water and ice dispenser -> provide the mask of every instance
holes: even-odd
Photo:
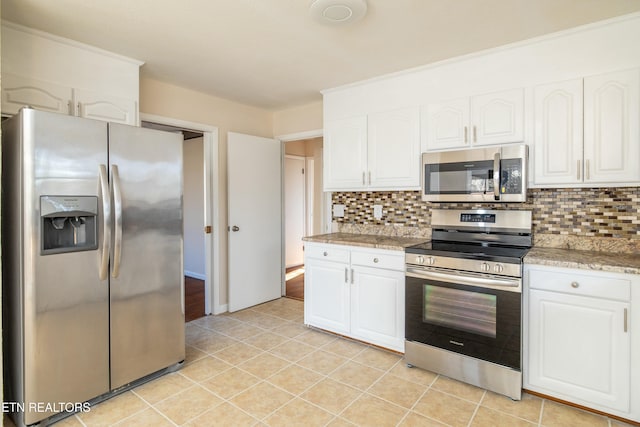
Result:
[[[94,196],[40,196],[41,228],[41,254],[44,255],[97,249],[98,245],[97,227],[98,205],[98,198]]]

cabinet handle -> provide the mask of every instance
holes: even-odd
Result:
[[[351,279],[350,283],[353,284],[354,284],[354,271],[355,270],[351,269]]]
[[[466,126],[464,126],[464,143],[467,144],[468,142],[468,127]]]
[[[624,310],[624,331],[625,333],[628,332],[628,310],[626,307]]]
[[[580,180],[581,178],[581,161],[579,160],[577,160],[577,180]]]
[[[365,185],[366,185],[365,176],[365,171],[363,171],[362,174],[362,184]]]
[[[477,142],[477,127],[475,124],[473,127],[473,141],[474,143]]]
[[[589,180],[590,178],[590,162],[587,158],[585,168],[586,177],[586,180]]]
[[[77,108],[77,114],[79,117],[83,117],[82,110],[82,104],[79,102],[78,101]]]
[[[371,185],[371,173],[369,170],[368,175],[368,184]]]
[[[328,252],[324,251],[326,252],[323,252],[323,256],[326,256],[324,257],[328,256]]]
[[[74,115],[73,112],[73,103],[70,101],[68,101],[68,115]]]
[[[349,268],[345,267],[345,283],[349,284],[347,283],[349,283],[348,274],[348,269]]]
[[[378,258],[374,258],[373,261],[374,263],[378,263],[379,261],[379,259]]]
[[[571,283],[571,287],[573,288],[577,288],[579,287],[579,283],[574,281],[574,282]]]

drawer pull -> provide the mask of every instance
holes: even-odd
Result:
[[[324,251],[326,252],[323,252],[323,256],[326,256],[324,257],[328,256],[328,252]]]
[[[345,283],[349,284],[347,283],[349,283],[348,274],[348,269],[349,268],[345,267]]]
[[[373,261],[374,263],[378,263],[379,261],[379,259],[378,258],[374,258]]]
[[[574,282],[571,283],[571,287],[573,288],[577,288],[579,287],[579,283],[574,281]]]

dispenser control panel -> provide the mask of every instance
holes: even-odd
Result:
[[[48,196],[40,196],[41,238],[41,254],[46,255],[91,250],[97,249],[98,245],[97,227],[98,205],[98,198],[94,196]]]

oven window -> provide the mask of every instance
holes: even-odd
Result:
[[[489,294],[461,290],[425,284],[424,289],[424,299],[423,322],[430,323],[494,338],[496,337],[496,314],[497,296]]]

